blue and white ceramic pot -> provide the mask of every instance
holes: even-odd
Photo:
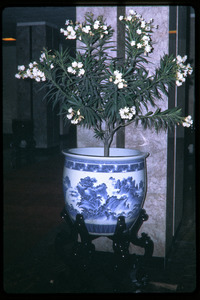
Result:
[[[135,223],[142,208],[144,203],[146,192],[146,158],[148,154],[136,150],[116,148],[111,148],[109,157],[103,157],[103,148],[76,148],[63,151],[65,158],[63,177],[63,185],[65,200],[65,207],[71,219],[75,221],[77,214],[82,214],[89,233],[96,235],[113,235],[115,231],[118,216],[124,216],[127,230]]]

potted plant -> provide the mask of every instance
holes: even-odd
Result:
[[[145,128],[153,128],[157,131],[170,128],[176,125],[191,126],[193,122],[191,116],[185,117],[181,115],[181,109],[177,107],[161,111],[158,105],[164,94],[168,95],[168,90],[174,83],[179,87],[192,72],[190,64],[185,64],[187,57],[164,55],[160,60],[160,65],[153,75],[149,75],[147,66],[149,61],[148,56],[153,51],[152,34],[154,27],[152,18],[148,23],[138,14],[131,9],[128,16],[120,16],[119,20],[125,25],[125,58],[123,62],[120,58],[112,57],[109,53],[117,49],[110,44],[113,33],[113,29],[105,23],[103,16],[94,17],[92,13],[86,13],[84,23],[66,21],[66,28],[61,28],[60,32],[68,39],[76,39],[80,41],[81,46],[76,52],[76,57],[71,57],[68,50],[57,51],[44,49],[38,62],[33,61],[26,68],[24,65],[18,66],[17,78],[31,78],[48,86],[50,90],[47,94],[48,100],[52,102],[54,107],[58,102],[60,106],[60,113],[66,121],[76,125],[93,129],[94,137],[103,141],[104,148],[80,148],[64,150],[65,160],[63,183],[66,208],[72,220],[76,219],[77,212],[82,214],[89,233],[103,235],[112,235],[115,231],[118,216],[124,216],[126,221],[127,229],[134,224],[144,203],[146,191],[146,158],[149,153],[143,153],[137,150],[130,149],[110,148],[114,135],[120,128],[135,123],[136,127],[140,122]],[[149,111],[149,104],[153,107],[155,111]]]

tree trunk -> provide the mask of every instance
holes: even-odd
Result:
[[[110,145],[107,140],[106,142],[105,140],[104,145],[104,157],[108,157],[109,155],[109,151]]]
[[[108,124],[106,122],[106,129],[103,141],[104,143],[104,156],[107,157],[108,157],[110,153],[109,152],[110,148],[113,138],[114,134],[114,130],[112,130],[110,129]]]

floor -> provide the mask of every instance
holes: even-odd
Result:
[[[63,205],[62,185],[63,155],[58,151],[46,154],[36,153],[35,162],[30,164],[24,162],[20,168],[12,169],[10,165],[10,148],[5,148],[4,153],[4,224],[3,230],[4,244],[4,291],[9,294],[22,294],[26,293],[30,294],[97,293],[129,292],[140,293],[189,293],[198,292],[196,285],[197,280],[196,271],[197,267],[196,260],[196,226],[194,210],[190,209],[190,215],[185,218],[176,237],[168,260],[164,268],[154,259],[147,267],[147,272],[149,276],[148,285],[141,287],[124,286],[117,290],[113,283],[112,254],[98,253],[93,254],[93,263],[87,268],[73,265],[70,261],[73,254],[74,241],[70,239],[70,228],[60,216]],[[56,240],[59,234],[66,234],[63,240],[65,259],[56,248]]]

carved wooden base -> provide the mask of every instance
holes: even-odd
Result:
[[[130,230],[126,231],[126,227],[125,218],[122,216],[118,217],[115,234],[112,236],[108,236],[113,242],[113,256],[112,267],[113,271],[112,275],[113,287],[113,292],[127,291],[136,292],[140,292],[144,289],[148,282],[148,275],[145,270],[145,263],[152,257],[154,246],[153,242],[149,236],[145,233],[141,233],[141,237],[138,237],[138,232],[143,222],[147,220],[148,216],[143,208],[136,222]],[[87,230],[82,214],[77,214],[76,220],[73,224],[64,208],[61,215],[71,228],[71,232],[67,239],[63,234],[58,234],[56,241],[56,249],[61,254],[63,259],[65,259],[63,248],[66,243],[73,242],[74,247],[72,251],[70,260],[66,261],[66,263],[71,264],[71,268],[76,268],[79,270],[87,270],[92,273],[92,269],[95,277],[95,247],[91,240],[93,240],[99,237],[99,236],[90,235]],[[130,242],[140,247],[144,248],[145,252],[143,256],[139,256],[135,254],[129,254],[129,248]],[[78,233],[80,236],[80,242],[78,242]]]

